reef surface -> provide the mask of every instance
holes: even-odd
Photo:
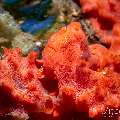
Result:
[[[80,23],[74,22],[69,25],[63,28],[51,36],[43,52],[42,58],[41,60],[37,58],[37,52],[32,52],[26,57],[22,57],[21,52],[19,49],[12,50],[8,49],[4,49],[4,54],[0,62],[0,86],[1,94],[2,98],[0,99],[1,103],[1,115],[8,115],[5,113],[9,113],[8,116],[15,111],[21,111],[26,115],[29,119],[46,119],[42,115],[46,114],[47,120],[50,116],[50,119],[59,119],[64,120],[70,119],[87,119],[92,118],[97,120],[101,118],[109,119],[118,119],[120,106],[120,70],[119,72],[120,65],[119,55],[120,56],[119,48],[116,54],[115,53],[114,45],[109,49],[99,44],[93,44],[89,45],[85,34],[81,28]],[[85,113],[85,116],[81,115],[82,112]],[[77,116],[73,114],[78,114],[77,118],[73,118]],[[4,99],[9,99],[9,102],[8,102]],[[69,118],[70,112],[72,116]],[[112,109],[111,113],[108,112]]]
[[[0,59],[0,120],[119,120],[120,118],[120,38],[119,22],[120,12],[120,4],[119,0],[106,0],[102,1],[98,0],[57,0],[39,0],[41,1],[33,0],[30,2],[26,0],[21,1],[17,0],[9,1],[3,0],[0,5],[3,8],[0,8],[0,52],[1,50]]]

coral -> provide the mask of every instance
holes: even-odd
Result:
[[[116,39],[120,39],[119,34],[120,33],[118,29],[120,25],[119,26],[120,22],[120,11],[119,7],[120,5],[120,1],[118,0],[103,0],[105,1],[97,0],[80,0],[81,8],[82,6],[82,11],[84,15],[85,18],[90,20],[91,23],[96,33],[100,38],[100,40],[103,44],[110,45],[111,45],[111,44],[113,40],[115,41]]]
[[[21,30],[20,30],[18,25],[16,23],[13,18],[9,13],[5,11],[1,8],[0,9],[0,27],[1,25],[0,30],[0,37],[4,37],[11,40],[13,39],[13,37],[20,33]]]
[[[7,43],[5,39],[4,38],[5,41],[0,42],[0,45],[7,47],[13,48],[17,47],[21,48],[24,55],[27,55],[29,51],[34,48],[35,44],[34,41],[36,37],[37,38],[38,38],[42,45],[41,49],[43,48],[45,44],[44,44],[51,35],[61,27],[67,24],[71,21],[75,21],[79,19],[80,15],[80,11],[79,7],[74,1],[70,0],[44,0],[30,0],[32,1],[26,0],[1,0],[0,5],[0,26],[1,24],[0,33],[0,38],[2,35],[2,37],[7,39]],[[31,39],[29,34],[25,34],[24,32],[27,32],[31,34]],[[21,39],[18,38],[22,37],[21,38]],[[24,39],[25,37],[26,39],[26,40]],[[35,38],[34,37],[32,36],[35,36]],[[1,8],[2,6],[2,10]]]
[[[80,11],[79,7],[76,3],[71,0],[67,1],[69,0],[53,0],[53,6],[54,4],[53,8],[56,9],[53,11],[58,13],[59,11],[59,14],[61,21],[64,21],[62,22],[67,21],[75,21],[79,19],[81,11],[80,13]]]
[[[35,45],[35,42],[39,41],[35,38],[35,37],[30,34],[22,32],[20,34],[16,35],[12,41],[11,42],[12,48],[16,48],[17,47],[21,48],[23,54],[26,55],[32,50]]]
[[[87,37],[81,28],[81,25],[77,22],[72,22],[71,24],[62,28],[57,32],[51,36],[43,52],[41,61],[38,58],[38,52],[31,52],[27,57],[23,57],[21,53],[20,49],[16,48],[15,50],[9,49],[4,49],[4,54],[0,61],[0,111],[3,116],[6,114],[15,118],[35,120],[72,120],[81,119],[86,120],[91,119],[99,120],[104,119],[108,120],[112,119],[117,120],[119,116],[120,104],[120,57],[119,40],[112,43],[111,47],[107,48],[102,45],[98,44],[91,44],[89,45]],[[8,98],[9,102],[5,100]]]
[[[32,1],[26,0],[12,0],[14,1],[2,0],[4,1],[0,2],[1,3],[3,8],[8,11],[9,11],[10,14],[14,17],[17,22],[17,24],[21,29],[22,31],[30,33],[36,36],[40,36],[41,40],[42,39],[44,38],[41,38],[42,34],[49,30],[53,25],[55,21],[56,23],[56,16],[58,15],[54,14],[49,14],[51,10],[51,8],[53,4],[52,0],[30,0]],[[48,14],[48,10],[49,8],[49,12]]]
[[[8,49],[4,49],[4,55],[2,60],[0,60],[0,97],[1,95],[0,102],[0,110],[1,114],[4,114],[12,112],[17,113],[13,111],[20,111],[17,109],[24,109],[25,112],[23,113],[28,113],[28,112],[32,113],[39,112],[37,113],[43,112],[50,115],[53,110],[54,105],[53,102],[54,99],[49,95],[42,85],[40,81],[40,80],[44,78],[44,75],[42,71],[42,67],[39,69],[37,68],[35,60],[37,57],[37,53],[35,52],[31,52],[28,57],[22,57],[21,52],[17,47],[15,50]]]
[[[0,50],[1,52],[2,46],[12,47],[13,49],[4,48],[3,54],[0,53],[0,120],[8,120],[12,119],[27,120],[116,120],[120,119],[120,8],[120,0],[30,0],[1,0],[0,5],[11,13],[7,12],[0,7]],[[42,41],[43,43],[35,39],[40,36],[46,39],[49,35],[60,27],[72,21],[77,21],[81,23],[73,22],[59,30],[50,37],[42,53],[42,58],[40,59],[42,50],[41,46],[43,47],[46,41]],[[16,18],[15,19],[9,14],[12,14]],[[31,34],[36,35],[36,38],[33,36]],[[96,42],[96,39],[101,40]],[[23,33],[28,32],[30,33]]]
[[[9,13],[5,11],[1,8],[0,9],[0,27],[1,25],[0,30],[0,46],[10,47],[12,46],[14,48],[18,47],[21,48],[24,55],[28,54],[29,51],[34,47],[35,43],[35,41],[38,41],[35,37],[30,34],[22,32],[20,29],[20,28],[17,24],[13,18]]]
[[[59,32],[55,33],[49,40],[48,43],[45,48],[43,54],[43,67],[45,71],[45,75],[49,77],[50,78],[55,79],[58,81],[59,91],[59,96],[61,99],[60,104],[60,108],[62,112],[68,111],[72,111],[73,110],[79,112],[87,112],[89,113],[89,117],[94,117],[99,115],[105,111],[107,107],[111,106],[113,108],[119,108],[120,106],[120,87],[119,60],[119,54],[116,54],[112,46],[109,50],[103,46],[99,44],[96,44],[88,45],[86,36],[85,35],[81,28],[80,24],[76,22],[75,22],[73,23],[72,23],[66,27],[62,28]]]

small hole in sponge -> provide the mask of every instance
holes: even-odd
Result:
[[[51,99],[47,99],[49,100],[46,100],[45,105],[46,108],[48,109],[52,109],[53,107],[53,101]]]
[[[114,23],[115,24],[113,20],[112,22],[112,20],[107,18],[99,17],[98,21],[100,25],[102,30],[112,30],[113,28]]]
[[[102,45],[108,49],[111,47],[111,44],[100,43],[102,44]]]
[[[55,95],[59,94],[58,93],[58,81],[56,80],[52,80],[45,78],[40,80],[44,88],[51,94],[53,93]]]

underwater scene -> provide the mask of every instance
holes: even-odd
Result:
[[[120,0],[0,0],[0,120],[120,120]]]

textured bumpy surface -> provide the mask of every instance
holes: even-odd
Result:
[[[95,29],[95,31],[100,38],[101,36],[101,42],[105,44],[110,45],[112,42],[113,41],[120,39],[120,29],[119,31],[120,25],[120,8],[119,10],[120,5],[120,1],[118,0],[80,0],[81,5],[83,14],[84,14],[84,17],[90,20],[91,24],[92,24],[94,29]]]
[[[114,41],[109,49],[99,44],[94,44],[88,45],[87,37],[82,30],[80,24],[76,22],[72,22],[71,24],[63,28],[51,36],[43,52],[42,60],[37,60],[37,53],[33,52],[28,55],[28,57],[22,57],[20,50],[18,49],[13,50],[5,49],[3,58],[0,61],[0,88],[2,99],[0,99],[0,110],[2,115],[9,113],[13,115],[19,114],[20,110],[25,119],[29,119],[28,116],[30,117],[30,120],[66,120],[78,120],[80,119],[85,120],[94,119],[99,120],[103,119],[108,120],[112,119],[117,120],[119,115],[120,103],[120,53],[119,44]],[[9,102],[5,100],[9,98]]]
[[[36,66],[35,60],[37,57],[37,53],[33,52],[30,53],[28,57],[22,57],[21,52],[19,49],[12,50],[8,49],[4,49],[4,53],[3,60],[0,61],[0,97],[1,95],[0,102],[0,110],[1,114],[5,114],[11,112],[12,112],[16,109],[23,109],[27,112],[31,112],[29,113],[36,112],[43,112],[49,114],[52,112],[53,108],[53,104],[52,97],[48,95],[46,90],[45,90],[40,82],[40,80],[44,77],[42,73],[42,68],[38,69]]]
[[[58,32],[53,35],[49,40],[47,45],[43,53],[43,66],[45,70],[45,74],[57,80],[58,80],[59,90],[59,95],[62,100],[61,102],[62,110],[70,111],[74,109],[76,111],[89,112],[89,117],[94,117],[105,111],[108,106],[110,106],[114,108],[119,108],[120,104],[120,81],[119,76],[120,78],[119,69],[119,49],[117,54],[115,54],[114,50],[114,46],[109,49],[108,49],[101,45],[97,44],[88,45],[85,35],[81,29],[79,23],[72,23],[68,26],[63,28]],[[69,102],[67,101],[69,98]],[[114,114],[113,117],[115,117]]]

